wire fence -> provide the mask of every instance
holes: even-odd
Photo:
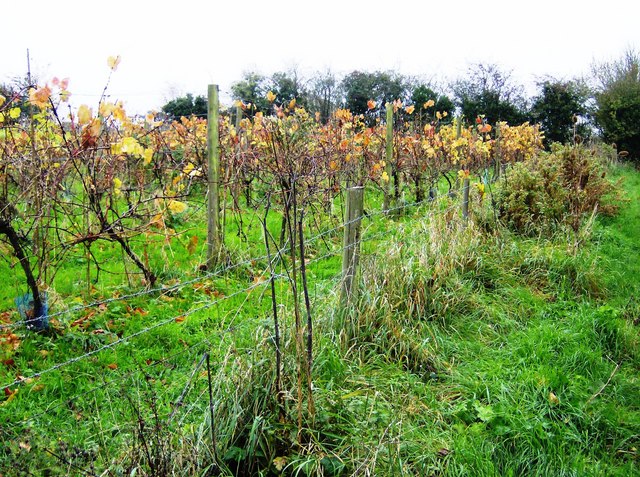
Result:
[[[104,442],[140,432],[141,410],[135,407],[149,406],[140,387],[145,380],[171,380],[171,386],[155,387],[153,401],[172,403],[159,410],[146,410],[165,423],[180,426],[187,422],[201,422],[207,419],[207,390],[202,380],[204,357],[214,349],[220,349],[214,383],[217,378],[219,387],[229,371],[228,359],[241,353],[235,340],[239,333],[250,332],[260,326],[260,319],[246,319],[247,303],[257,290],[264,294],[271,280],[265,279],[240,288],[226,295],[208,299],[169,317],[147,325],[141,329],[43,369],[27,373],[0,385],[0,393],[11,394],[21,389],[30,394],[48,376],[59,375],[52,383],[62,380],[66,383],[84,377],[74,367],[110,350],[115,350],[144,336],[154,336],[158,330],[227,303],[238,297],[242,298],[241,303],[226,307],[226,317],[208,332],[206,338],[200,339],[177,351],[173,349],[167,356],[141,366],[106,374],[95,369],[102,381],[77,393],[51,390],[45,403],[23,415],[8,419],[0,427],[7,432],[6,439],[18,439],[26,431],[46,437],[49,425],[55,425],[57,419],[63,418],[73,422],[85,415],[95,416],[87,420],[83,438],[88,442]],[[344,245],[338,235],[346,226],[364,219],[370,221],[365,227],[359,244],[378,243],[382,244],[392,236],[384,221],[376,223],[375,218],[414,208],[430,206],[419,210],[426,215],[448,214],[460,209],[460,203],[441,201],[445,196],[435,200],[431,199],[397,205],[387,210],[370,211],[360,217],[317,232],[304,240],[306,245],[332,237],[331,241],[325,242],[326,250],[306,259],[307,269],[341,254],[352,245]],[[286,266],[283,261],[290,244],[288,240],[274,252],[255,256],[175,284],[147,289],[74,307],[54,313],[51,317],[80,312],[109,304],[157,294],[170,294],[202,281],[222,277],[235,269],[261,262],[264,275],[285,285],[292,278],[287,271],[271,275],[270,270]],[[128,414],[114,410],[127,392],[137,394],[139,402],[130,402]],[[89,476],[98,475],[91,466],[69,463],[76,473]],[[337,270],[332,277],[323,279],[330,289],[342,280]],[[6,330],[28,325],[29,319],[1,326]],[[65,459],[64,455],[52,448],[43,449],[57,459]],[[384,253],[385,246],[374,246],[369,254]],[[313,307],[327,296],[323,293],[314,297]],[[140,351],[135,347],[128,347],[134,356]],[[91,373],[95,366],[86,368],[82,373]],[[225,343],[226,336],[233,338]],[[244,352],[252,353],[248,347]]]
[[[94,301],[90,303],[79,305],[60,311],[48,314],[49,319],[84,311],[117,302],[125,301],[156,294],[165,294],[177,292],[188,286],[214,278],[222,276],[231,271],[255,263],[259,263],[267,259],[267,254],[262,254],[222,267],[218,267],[210,272],[203,273],[194,278],[171,285],[163,285],[151,288],[143,287],[135,292]],[[425,199],[421,201],[408,203],[392,207],[385,210],[381,209],[376,211],[369,212],[363,217],[370,219],[377,216],[391,214],[398,211],[426,204],[432,204],[446,197],[441,195],[438,199]],[[315,242],[343,229],[347,226],[362,219],[360,217],[349,221],[342,222],[337,226],[304,239],[307,245]],[[19,327],[28,326],[41,319],[39,318],[32,318],[8,323],[0,323],[0,331]],[[274,252],[274,256],[279,256],[288,249],[289,239],[287,239],[284,245]]]

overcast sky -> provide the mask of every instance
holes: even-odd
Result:
[[[436,1],[264,0],[208,1],[88,0],[46,1],[2,0],[3,14],[2,82],[26,73],[29,48],[32,72],[43,81],[68,77],[75,104],[96,105],[108,78],[107,56],[121,54],[122,60],[108,88],[112,99],[123,99],[130,114],[160,108],[168,99],[188,92],[206,95],[207,83],[219,83],[223,97],[228,98],[231,83],[240,79],[244,71],[253,70],[267,75],[295,67],[304,75],[329,68],[339,75],[355,70],[393,70],[443,82],[462,76],[472,62],[495,63],[525,86],[546,75],[565,79],[588,74],[592,63],[617,58],[628,48],[640,49],[640,0],[579,1],[575,0],[444,0]]]

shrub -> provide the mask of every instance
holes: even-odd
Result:
[[[515,232],[527,235],[552,233],[560,228],[568,228],[577,234],[586,219],[596,212],[605,215],[616,215],[618,208],[615,200],[620,198],[617,185],[608,181],[602,161],[593,150],[580,145],[573,146],[554,146],[551,153],[541,155],[529,161],[517,164],[512,167],[498,191],[496,199],[499,216],[504,223]]]

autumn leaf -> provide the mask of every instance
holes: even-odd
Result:
[[[285,457],[277,457],[273,459],[273,464],[277,471],[280,472],[282,471],[287,462],[287,458]]]
[[[81,125],[84,125],[89,123],[92,117],[92,111],[88,106],[83,104],[78,109],[77,115],[78,119],[78,123]]]
[[[29,452],[31,449],[31,445],[27,442],[19,442],[19,447],[23,449],[27,452]]]
[[[294,97],[289,103],[288,108],[289,110],[293,110],[295,108],[296,104],[296,100]]]
[[[181,323],[185,321],[186,317],[184,316],[179,316],[175,318],[175,322],[177,323]]]
[[[191,237],[187,246],[187,250],[189,254],[189,255],[193,255],[195,252],[197,248],[198,242],[198,236],[195,235]]]
[[[188,207],[186,203],[178,201],[172,199],[168,202],[167,206],[170,211],[175,214],[181,213],[185,211]]]
[[[435,104],[434,100],[432,99],[429,100],[423,104],[423,109],[427,109],[434,106]]]
[[[389,177],[386,171],[383,171],[381,177],[381,178],[384,182],[388,182],[389,181]]]
[[[6,397],[7,395],[7,399],[1,404],[2,406],[6,405],[12,401],[17,396],[19,389],[12,390],[8,388],[5,388],[4,392]]]
[[[18,107],[14,107],[9,110],[9,117],[12,119],[18,119],[21,113],[21,109]]]
[[[143,161],[144,165],[148,165],[152,160],[154,152],[153,149],[149,148],[147,148],[144,150],[143,157]]]
[[[47,107],[49,104],[50,97],[52,92],[48,85],[38,89],[32,88],[29,91],[29,101],[33,104],[43,109]]]
[[[549,392],[549,396],[548,397],[549,401],[552,405],[556,405],[560,404],[560,401],[556,394],[552,392]]]
[[[373,110],[376,106],[376,102],[375,101],[370,99],[370,100],[367,101],[367,106],[369,110]]]
[[[122,181],[118,178],[114,178],[113,181],[114,188],[114,192],[115,196],[119,196],[121,195],[121,191]]]
[[[415,108],[414,104],[409,106],[405,107],[405,112],[410,115],[414,112]]]
[[[108,67],[113,71],[115,71],[120,63],[121,59],[120,55],[116,55],[118,56],[109,56],[107,60]]]
[[[112,370],[114,370],[118,368],[118,365],[116,363],[112,363],[108,365],[107,364],[107,368],[108,368]]]
[[[271,103],[272,103],[275,101],[276,97],[276,95],[271,91],[269,91],[266,96],[267,100]]]

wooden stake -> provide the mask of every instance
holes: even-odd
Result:
[[[345,221],[343,245],[342,279],[341,300],[343,306],[355,298],[356,292],[354,288],[354,284],[358,269],[360,247],[361,229],[361,220],[363,213],[363,207],[364,189],[362,186],[347,188],[347,201],[345,213]]]
[[[218,120],[219,108],[218,85],[208,85],[208,104],[207,149],[208,171],[208,216],[207,255],[207,268],[210,272],[217,263],[219,257],[220,251],[219,216],[219,141]]]
[[[384,192],[384,196],[383,211],[389,211],[391,204],[391,181],[392,171],[393,149],[393,104],[389,102],[386,105],[386,150],[385,159],[386,163],[385,167],[385,171],[387,175],[387,181]]]

